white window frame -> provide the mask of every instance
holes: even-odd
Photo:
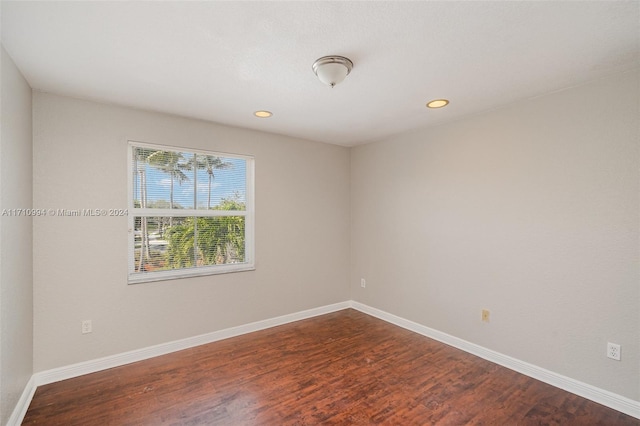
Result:
[[[255,160],[253,156],[202,150],[183,147],[154,144],[129,140],[127,149],[128,203],[128,283],[131,284],[228,273],[255,270]],[[183,152],[246,160],[246,191],[245,195],[246,211],[230,211],[199,209],[166,209],[138,208],[134,207],[134,195],[133,156],[134,148],[141,148],[168,151]],[[245,261],[241,263],[212,265],[179,269],[148,272],[135,272],[134,221],[137,216],[158,217],[204,217],[227,216],[245,216]]]

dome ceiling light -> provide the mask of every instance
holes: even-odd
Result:
[[[340,56],[325,56],[318,59],[313,63],[312,68],[314,72],[322,83],[329,85],[331,88],[343,81],[353,68],[353,62],[348,58]]]

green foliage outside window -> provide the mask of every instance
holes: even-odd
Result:
[[[246,245],[247,206],[245,201],[246,179],[246,162],[251,160],[185,151],[175,151],[133,146],[132,162],[133,196],[130,203],[134,214],[130,222],[133,229],[132,273],[143,274],[220,265],[242,264],[249,262]],[[230,195],[228,187],[240,187]]]
[[[167,255],[167,268],[172,269],[187,268],[189,267],[243,262],[245,253],[245,221],[243,216],[222,216],[220,217],[192,217],[186,218],[179,223],[172,226],[166,231],[166,238],[168,242]],[[225,199],[214,209],[219,210],[244,210],[244,204],[232,199]],[[193,244],[195,239],[197,234],[197,244]]]

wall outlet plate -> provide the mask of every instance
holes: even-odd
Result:
[[[620,344],[610,343],[611,342],[607,343],[607,356],[608,358],[620,361],[621,359],[621,348]]]

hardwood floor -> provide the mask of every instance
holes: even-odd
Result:
[[[357,311],[349,309],[209,344],[140,362],[39,387],[22,424],[29,425],[276,425],[356,424],[419,425],[640,425],[640,421],[631,417]]]

